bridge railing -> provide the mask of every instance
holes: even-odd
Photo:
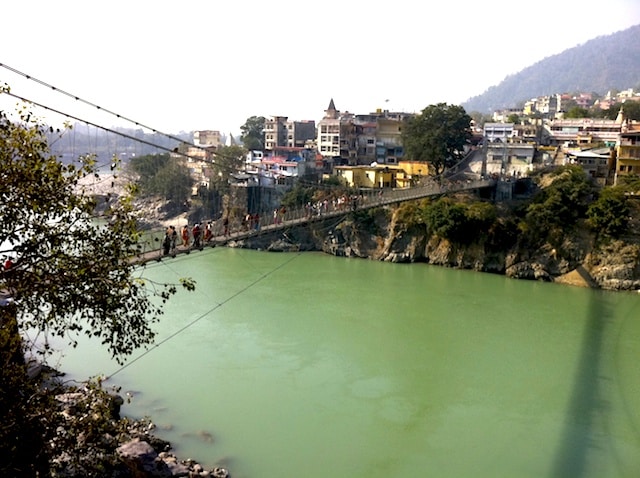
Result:
[[[487,187],[494,185],[495,180],[465,180],[467,181],[447,182],[440,183],[434,182],[409,188],[395,189],[361,189],[355,194],[339,196],[335,198],[309,203],[296,208],[279,209],[275,211],[263,211],[258,217],[248,221],[232,218],[229,223],[226,234],[222,219],[214,221],[204,221],[200,223],[204,233],[204,228],[209,222],[212,232],[212,238],[218,241],[232,239],[264,230],[276,229],[287,224],[291,225],[314,220],[329,216],[334,216],[360,209],[366,209],[410,200],[414,200],[437,195]],[[166,229],[154,229],[145,231],[141,234],[140,243],[142,254],[160,250]],[[180,232],[182,225],[175,224],[178,234],[178,243],[181,243]]]

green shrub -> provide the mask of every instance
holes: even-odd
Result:
[[[494,205],[484,202],[461,203],[449,198],[442,198],[426,205],[423,209],[422,217],[429,233],[460,243],[469,243],[487,237],[490,229],[496,221],[497,213]]]
[[[596,233],[601,236],[613,238],[617,238],[627,230],[628,222],[630,211],[624,189],[620,187],[608,187],[601,191],[598,198],[588,208],[587,215],[589,224]]]

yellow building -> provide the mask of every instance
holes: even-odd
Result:
[[[430,176],[431,168],[429,163],[422,161],[406,161],[402,160],[404,161],[399,161],[398,166],[408,175],[412,177],[417,177]]]
[[[339,177],[347,186],[357,188],[389,188],[396,187],[396,177],[399,172],[403,173],[401,168],[394,166],[371,165],[373,166],[334,166],[334,174]]]
[[[620,176],[633,175],[640,175],[640,124],[637,129],[630,130],[620,134],[620,139],[616,146],[616,176],[615,180],[616,184]]]
[[[415,185],[421,178],[429,176],[431,171],[430,164],[426,162],[414,161],[399,161],[398,166],[400,169],[396,175],[396,187],[401,188],[407,188]]]

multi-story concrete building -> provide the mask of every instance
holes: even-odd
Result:
[[[315,121],[311,120],[305,120],[303,121],[291,121],[287,122],[287,142],[286,146],[292,148],[303,148],[315,140],[316,130]]]
[[[195,195],[200,187],[209,187],[212,170],[211,165],[216,151],[222,144],[222,136],[219,131],[211,130],[194,131],[192,144],[183,143],[178,146],[178,151],[170,153],[170,157],[174,160],[182,163],[187,167],[194,182],[192,193]]]
[[[403,156],[402,133],[402,125],[406,118],[413,115],[406,113],[397,113],[379,110],[373,113],[354,115],[350,113],[340,113],[331,98],[329,106],[325,111],[325,115],[318,125],[317,148],[319,153],[333,164],[338,165],[370,165],[374,163],[383,164],[396,164]]]
[[[594,102],[593,99],[593,95],[590,93],[581,93],[579,94],[574,96],[573,99],[576,103],[577,106],[581,108],[588,108],[592,106]]]
[[[214,130],[202,130],[193,132],[193,139],[194,145],[199,146],[208,147],[212,146],[215,147],[219,147],[222,143],[222,136],[220,131]]]
[[[536,111],[541,114],[548,117],[553,117],[561,108],[561,104],[560,95],[551,95],[549,96],[543,96],[538,98],[536,106]]]
[[[315,138],[316,131],[315,128],[315,121],[310,120],[300,121],[289,121],[286,116],[276,116],[265,119],[265,150],[272,150],[278,147],[304,147],[307,143]]]
[[[620,137],[615,149],[616,151],[616,160],[615,177],[614,181],[617,185],[618,180],[621,176],[636,175],[640,175],[640,125],[633,125],[619,135]]]
[[[271,150],[278,146],[285,146],[287,139],[287,122],[288,118],[285,116],[273,116],[265,119],[264,131],[265,135],[265,150]]]
[[[504,142],[515,136],[514,123],[485,123],[483,130],[483,135],[486,141],[493,142],[498,140]]]
[[[318,122],[317,139],[317,150],[323,157],[332,159],[340,156],[340,123],[340,111],[336,109],[333,99],[331,99],[328,107],[323,118]]]
[[[605,145],[613,147],[616,143],[622,130],[622,120],[619,118],[615,120],[585,118],[577,119],[556,119],[545,123],[545,129],[551,145],[587,145],[595,143],[604,143]]]
[[[542,115],[545,117],[553,117],[556,113],[562,109],[562,96],[558,94],[543,96],[533,98],[525,103],[522,112],[525,116],[530,116],[536,114]]]
[[[609,168],[611,156],[611,150],[608,148],[599,148],[601,149],[578,150],[566,152],[564,164],[576,164],[581,166],[590,177],[604,185],[606,180],[609,175]]]

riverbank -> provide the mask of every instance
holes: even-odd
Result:
[[[30,379],[38,382],[43,393],[53,398],[54,409],[48,411],[57,424],[56,435],[48,444],[51,455],[52,476],[65,477],[96,476],[111,476],[139,478],[201,477],[226,478],[230,477],[228,469],[219,466],[207,470],[198,462],[192,459],[181,459],[173,453],[171,443],[154,435],[155,424],[149,419],[133,419],[120,416],[120,408],[126,402],[117,388],[106,389],[98,378],[74,386],[65,382],[63,374],[38,362],[32,362],[28,369]]]
[[[545,242],[535,248],[529,248],[526,241],[515,241],[507,247],[500,248],[486,241],[482,235],[461,244],[429,233],[424,224],[408,224],[405,219],[406,211],[402,206],[383,208],[346,216],[336,224],[335,219],[308,224],[272,233],[266,233],[230,243],[229,246],[272,251],[320,251],[339,257],[350,257],[398,263],[425,263],[447,267],[499,274],[515,279],[536,280],[576,286],[618,291],[640,291],[640,236],[639,230],[640,205],[634,204],[630,231],[623,239],[598,241],[585,223],[566,231],[558,247]]]

